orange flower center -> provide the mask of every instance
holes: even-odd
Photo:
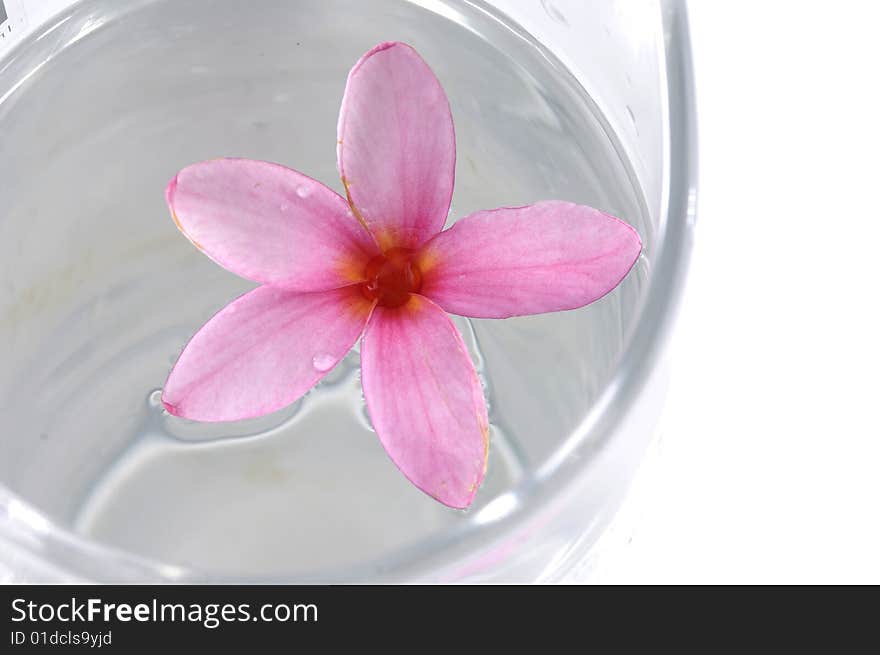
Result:
[[[409,300],[410,294],[419,292],[422,282],[421,272],[413,261],[414,251],[402,248],[392,248],[382,255],[377,256],[370,260],[365,270],[366,281],[362,283],[361,288],[363,294],[369,301],[377,301],[378,305],[392,308],[404,305]]]

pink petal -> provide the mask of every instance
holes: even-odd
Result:
[[[451,313],[472,317],[498,318],[574,309],[591,303],[615,288],[633,266],[641,250],[641,239],[632,227],[620,220],[590,207],[559,201],[547,201],[528,206],[477,212],[461,220],[426,244],[417,261],[423,275],[421,292]]]
[[[223,267],[246,278],[300,291],[314,291],[335,288],[361,280],[366,263],[378,252],[370,235],[353,216],[345,200],[326,186],[300,173],[277,164],[253,160],[228,158],[205,161],[183,168],[168,185],[166,198],[177,226],[201,250]]]
[[[454,182],[455,138],[451,114],[445,93],[431,70],[414,49],[404,43],[382,43],[371,50],[358,61],[349,74],[338,123],[338,167],[353,207],[372,232],[383,249],[394,247],[415,248],[441,230],[448,214]]]
[[[162,399],[167,410],[174,415],[201,421],[229,421],[255,417],[275,411],[295,401],[326,375],[349,350],[363,331],[371,308],[356,286],[311,293],[290,292],[267,286],[261,286],[233,301],[206,323],[185,347],[165,384]]]
[[[442,310],[428,299],[415,295],[405,306],[393,309],[377,306],[364,335],[361,352],[363,390],[372,422],[383,445],[390,457],[407,478],[420,489],[444,504],[456,508],[469,506],[484,476],[488,451],[488,419],[481,386],[464,344],[456,328]]]

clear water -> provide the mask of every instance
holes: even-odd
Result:
[[[435,70],[450,98],[458,135],[457,181],[450,220],[478,209],[558,198],[595,205],[635,224],[651,252],[652,236],[640,196],[590,100],[568,74],[531,41],[481,9],[464,1],[332,0],[268,1],[246,18],[235,0],[143,3],[127,11],[109,1],[83,3],[76,13],[0,72],[0,412],[0,481],[65,527],[141,555],[229,577],[361,577],[439,548],[461,530],[479,530],[489,511],[515,512],[537,472],[572,434],[612,378],[645,289],[646,256],[617,291],[585,310],[497,321],[456,319],[478,366],[490,405],[491,454],[487,479],[468,512],[448,510],[410,486],[385,455],[364,412],[356,351],[296,405],[263,419],[227,425],[192,424],[164,414],[156,394],[187,338],[216,310],[251,286],[210,262],[177,233],[164,205],[163,185],[184,164],[216,156],[242,156],[282,162],[342,190],[335,168],[335,126],[347,70],[363,52],[384,39],[413,43]],[[504,493],[507,502],[487,507]]]

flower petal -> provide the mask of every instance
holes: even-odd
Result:
[[[485,473],[488,450],[488,419],[481,386],[465,346],[456,328],[442,310],[428,299],[414,295],[405,306],[393,309],[376,307],[364,335],[361,349],[363,390],[373,424],[386,451],[404,475],[420,489],[449,507],[462,508],[469,506]]]
[[[380,246],[386,250],[392,247],[416,248],[441,230],[448,214],[454,182],[455,154],[455,137],[451,113],[445,93],[431,70],[414,49],[404,43],[382,43],[371,50],[358,61],[349,74],[338,123],[338,167],[353,208],[375,236]]]
[[[366,263],[378,253],[372,237],[353,217],[345,200],[326,186],[298,172],[277,164],[253,160],[228,158],[200,162],[182,169],[168,185],[166,198],[177,226],[198,248],[223,267],[248,279],[300,291],[316,291],[340,287],[361,280]]]
[[[421,293],[452,313],[471,317],[498,318],[574,309],[591,303],[615,288],[633,266],[641,250],[641,241],[635,230],[623,221],[590,207],[559,201],[547,201],[523,207],[481,211],[464,218],[425,245],[417,262],[422,273]]]
[[[174,415],[201,421],[229,421],[255,417],[270,413],[294,402],[329,372],[350,349],[362,332],[370,313],[371,305],[355,286],[310,293],[291,292],[264,285],[236,299],[208,321],[188,343],[171,372],[163,390],[162,400],[167,410]]]

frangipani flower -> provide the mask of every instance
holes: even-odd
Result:
[[[338,164],[347,199],[303,174],[277,164],[243,159],[215,159],[187,166],[167,185],[166,198],[177,226],[192,243],[225,269],[262,284],[229,304],[205,324],[183,350],[164,387],[162,399],[169,413],[200,421],[229,421],[265,415],[294,402],[326,375],[361,337],[362,386],[372,423],[389,457],[415,486],[454,509],[469,507],[486,471],[489,441],[487,412],[480,383],[462,338],[445,312],[480,318],[500,318],[573,309],[589,304],[612,290],[629,271],[641,251],[641,241],[631,226],[596,209],[561,201],[475,212],[443,232],[454,184],[455,136],[449,105],[440,83],[414,49],[402,43],[382,43],[365,54],[349,73],[338,123]]]

